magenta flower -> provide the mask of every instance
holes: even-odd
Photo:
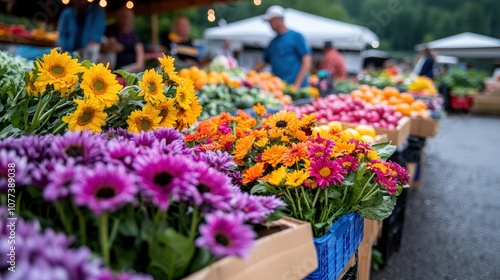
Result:
[[[167,145],[177,140],[182,140],[182,142],[184,138],[182,134],[180,134],[177,130],[170,128],[162,128],[155,130],[153,133],[155,137],[158,141],[165,140],[165,141]]]
[[[83,131],[67,132],[62,136],[58,136],[54,137],[51,147],[51,154],[57,158],[65,160],[69,158],[74,159],[76,163],[89,164],[95,163],[101,159],[103,155],[102,153],[103,149],[103,142],[102,138],[96,137],[89,131]]]
[[[398,164],[394,162],[388,162],[391,169],[396,172],[397,176],[398,179],[401,184],[404,185],[408,184],[410,177],[407,170]]]
[[[258,196],[251,195],[247,193],[237,193],[232,196],[231,204],[234,211],[241,212],[244,220],[255,224],[264,222],[269,214],[274,212],[264,206]]]
[[[100,215],[104,211],[112,212],[122,207],[127,204],[136,202],[135,196],[138,191],[137,183],[138,179],[135,175],[129,174],[123,166],[115,166],[98,163],[92,170],[88,170],[83,174],[81,179],[71,188],[76,204],[80,206],[86,206],[92,210],[96,215]]]
[[[241,216],[233,214],[226,214],[218,212],[205,215],[205,224],[200,225],[199,229],[201,236],[196,241],[196,246],[203,248],[208,248],[212,254],[220,258],[227,256],[237,256],[243,258],[247,257],[253,245],[256,235],[250,226],[244,224],[244,220]]]
[[[313,161],[309,170],[311,177],[315,178],[316,183],[320,188],[324,188],[332,184],[341,184],[347,172],[344,168],[341,167],[339,163],[335,161],[331,161],[325,158]]]
[[[123,165],[129,169],[132,169],[134,160],[139,154],[139,150],[136,146],[134,142],[126,140],[120,139],[110,139],[106,144],[106,161],[115,164],[119,165]]]
[[[215,152],[211,151],[206,151],[202,152],[195,156],[195,160],[199,161],[203,161],[207,163],[212,167],[222,172],[226,172],[233,168],[237,167],[237,164],[233,162],[233,157],[227,152],[219,150]]]
[[[218,127],[218,131],[222,134],[228,134],[232,133],[231,127],[230,129],[227,124],[224,124]]]
[[[196,187],[197,181],[197,174],[192,171],[194,163],[188,158],[179,156],[152,155],[138,158],[135,165],[137,172],[143,182],[142,189],[145,195],[152,198],[153,203],[163,210],[167,209],[171,198],[184,200],[199,197]]]
[[[156,153],[156,154],[173,156],[177,155],[191,158],[195,155],[192,149],[188,148],[184,141],[180,140],[175,140],[169,143],[164,139],[160,140],[162,141],[156,141],[152,146],[152,152]],[[147,153],[151,153],[148,151],[144,152]]]
[[[15,181],[15,186],[18,187],[29,184],[31,181],[27,173],[28,169],[28,163],[26,157],[21,157],[17,155],[15,151],[11,151],[4,149],[0,149],[0,192],[6,192],[9,186],[9,178],[13,178]]]
[[[330,156],[332,152],[334,147],[334,143],[332,140],[328,139],[324,139],[318,136],[318,138],[311,140],[308,146],[309,151],[309,155],[308,155],[310,159],[314,160],[326,158],[326,159],[330,158]]]
[[[212,210],[223,210],[227,211],[231,208],[229,202],[232,196],[232,186],[229,178],[203,162],[199,162],[194,170],[198,175],[198,181],[196,186],[199,194],[202,201],[202,205]]]
[[[131,133],[126,130],[127,129],[121,128],[112,128],[107,131],[106,136],[109,139],[115,139],[113,138],[120,139],[129,140],[133,138],[134,136],[135,135]]]
[[[81,180],[80,176],[83,170],[82,168],[69,164],[64,165],[59,163],[55,165],[54,169],[51,173],[51,176],[47,176],[48,182],[46,186],[43,190],[43,196],[46,201],[52,202],[69,197],[71,193],[71,189],[77,182]]]
[[[385,174],[380,170],[375,170],[376,177],[375,175],[374,181],[379,184],[385,188],[388,194],[393,194],[397,192],[397,181],[396,183],[397,178],[396,177],[386,173]]]
[[[352,172],[358,170],[358,166],[359,160],[356,158],[350,155],[346,155],[341,158],[336,159],[337,162],[348,172]]]
[[[268,211],[269,209],[269,214],[271,214],[277,210],[279,208],[285,207],[287,205],[279,198],[278,198],[274,195],[270,196],[256,196],[256,198],[255,199],[261,203],[263,207],[265,207]]]
[[[137,146],[138,147],[142,149],[144,148],[148,148],[152,147],[154,143],[158,141],[155,136],[151,133],[150,133],[142,131],[141,132],[140,134],[136,134],[133,136],[133,140]]]

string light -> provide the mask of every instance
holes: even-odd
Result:
[[[214,15],[215,13],[216,12],[212,9],[209,9],[207,12],[208,15]]]
[[[373,49],[374,48],[378,48],[380,44],[379,43],[378,41],[373,41],[372,44]]]
[[[216,18],[214,14],[209,14],[207,18],[209,22],[214,22]]]
[[[253,3],[257,6],[261,5],[262,1],[260,0],[254,0]]]
[[[92,3],[94,1],[92,0],[86,0],[90,3]]]
[[[67,5],[69,2],[69,0],[62,0],[62,3]]]
[[[134,3],[131,1],[127,1],[126,6],[128,9],[132,9],[134,7]]]
[[[100,0],[99,5],[104,8],[107,6],[107,1],[105,0]]]

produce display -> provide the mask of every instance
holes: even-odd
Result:
[[[408,92],[412,93],[412,94],[428,96],[435,96],[437,95],[437,91],[433,81],[429,78],[427,77],[419,76],[410,83],[407,87]]]
[[[317,116],[319,123],[324,124],[333,121],[337,121],[364,124],[369,124],[376,127],[391,129],[396,129],[398,122],[403,116],[403,114],[387,106],[381,105],[371,105],[362,100],[349,95],[331,95],[324,98],[315,100],[312,105],[306,105],[298,107],[291,106],[285,107],[286,110],[294,112],[300,116],[315,113]]]
[[[212,85],[224,84],[228,86],[235,87],[240,87],[240,80],[235,78],[231,78],[227,72],[219,72],[213,71],[207,72],[195,66],[191,66],[193,67],[180,69],[178,74],[180,77],[185,79],[190,78],[194,83],[195,89],[200,89],[207,84]]]
[[[198,100],[203,109],[200,119],[206,119],[210,117],[218,115],[224,112],[235,112],[239,109],[249,109],[257,104],[261,104],[266,107],[271,108],[280,108],[283,104],[271,95],[263,92],[259,88],[237,87],[239,88],[224,86],[226,85],[207,85],[198,90],[197,94],[198,96]]]
[[[24,42],[30,42],[28,40],[34,40],[40,43],[44,42],[49,45],[55,43],[58,37],[58,32],[47,32],[40,28],[36,28],[32,30],[28,30],[22,25],[14,24],[10,25],[4,24],[0,22],[0,41],[17,42],[17,41]]]
[[[257,86],[264,91],[270,92],[273,96],[282,102],[283,104],[288,105],[292,103],[292,97],[284,94],[285,89],[285,85],[283,81],[278,77],[274,76],[271,72],[258,72],[251,70],[247,72],[245,82],[253,86]]]
[[[483,73],[477,72],[473,70],[464,70],[458,67],[454,67],[449,70],[444,76],[438,77],[437,83],[446,86],[451,89],[452,95],[468,95],[477,93],[483,85],[484,80],[488,76]]]
[[[318,135],[325,138],[329,134],[333,132],[339,132],[343,135],[348,136],[354,139],[362,141],[370,144],[374,142],[377,137],[376,132],[374,127],[370,125],[358,125],[353,128],[344,128],[342,122],[336,121],[332,121],[328,123],[314,128],[313,129],[313,136]]]

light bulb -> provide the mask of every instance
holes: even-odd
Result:
[[[132,9],[134,7],[134,3],[131,1],[127,1],[126,6],[128,9]]]

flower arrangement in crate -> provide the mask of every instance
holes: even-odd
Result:
[[[15,205],[15,215],[27,220],[36,219],[47,234],[59,231],[74,237],[74,245],[85,247],[79,250],[87,252],[88,248],[102,259],[107,274],[111,271],[131,270],[152,275],[156,279],[179,279],[212,263],[217,259],[227,256],[247,257],[256,237],[253,226],[280,215],[275,211],[284,205],[281,199],[272,196],[264,197],[241,192],[233,182],[238,181],[235,170],[236,165],[228,153],[207,151],[197,154],[185,144],[182,134],[171,128],[166,128],[134,134],[120,128],[95,134],[89,131],[67,132],[63,135],[25,136],[18,138],[6,138],[0,142],[0,170],[15,170],[15,178],[8,177],[6,173],[0,173],[0,204]],[[61,270],[71,273],[73,268],[65,266],[65,261],[59,260],[42,268],[54,273],[60,263]],[[35,267],[33,256],[27,251],[24,266]],[[0,276],[9,278],[4,270],[0,268]],[[82,254],[82,262],[88,258],[89,253]],[[98,279],[123,279],[107,277]],[[1,247],[0,251],[4,254],[5,247]]]
[[[356,212],[366,218],[380,220],[389,216],[395,205],[396,197],[408,183],[409,177],[407,171],[396,163],[386,161],[396,148],[386,143],[371,146],[337,130],[331,130],[326,137],[312,134],[312,129],[315,125],[315,115],[305,115],[300,119],[292,112],[283,111],[264,118],[265,109],[260,106],[254,106],[259,118],[252,118],[241,111],[235,118],[225,114],[200,123],[194,132],[186,137],[186,142],[196,146],[198,151],[213,150],[221,150],[231,152],[242,171],[242,184],[249,193],[263,195],[275,195],[281,197],[288,207],[288,215],[298,219],[308,221],[312,224],[315,237],[320,237],[328,233],[332,223],[345,214]]]
[[[97,132],[111,128],[127,128],[131,132],[147,131],[165,127],[173,127],[180,130],[190,126],[197,121],[202,109],[197,99],[192,80],[179,77],[174,67],[174,59],[165,55],[159,59],[161,70],[151,69],[139,74],[132,74],[121,70],[115,71],[127,81],[125,88],[120,84],[116,76],[104,64],[93,64],[87,61],[81,62],[54,48],[50,53],[37,60],[32,71],[26,73],[24,84],[21,80],[18,86],[7,91],[0,91],[0,97],[6,114],[0,118],[0,138],[30,134],[60,133],[67,129],[73,131],[89,130]]]

